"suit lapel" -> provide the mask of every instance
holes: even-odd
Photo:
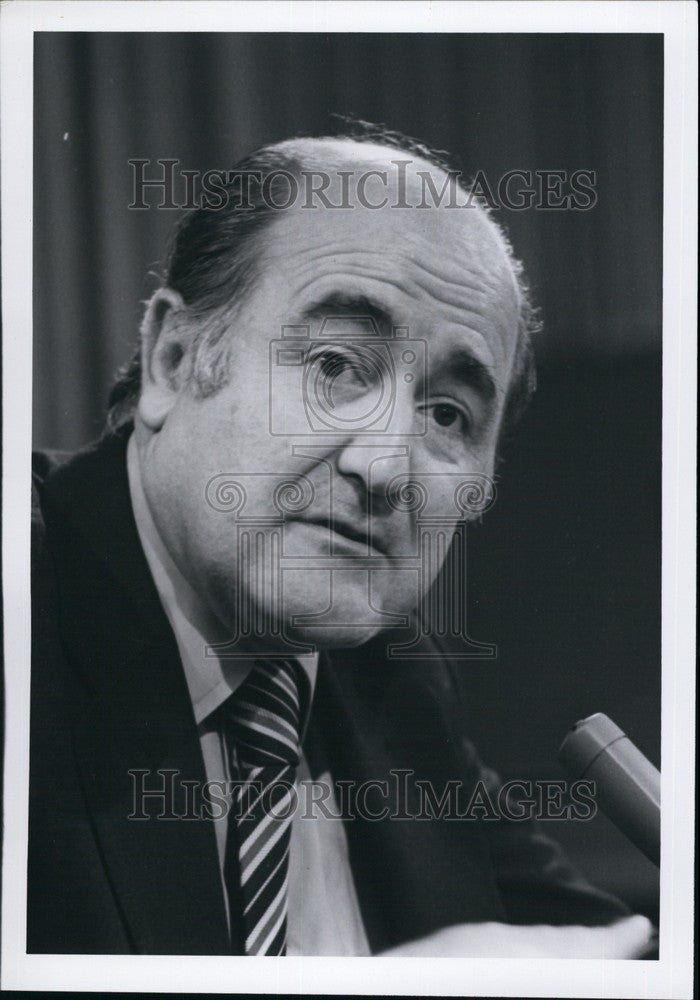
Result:
[[[194,819],[200,798],[186,801],[186,789],[201,789],[206,777],[189,695],[176,645],[143,556],[131,510],[126,471],[125,436],[105,440],[51,477],[45,488],[45,511],[57,558],[64,648],[72,667],[81,679],[88,696],[74,721],[74,749],[86,803],[112,887],[135,951],[147,953],[225,953],[230,949],[214,831],[211,822]],[[163,795],[143,796],[143,791],[162,791]]]
[[[381,820],[353,819],[345,823],[352,869],[366,932],[373,953],[409,940],[416,939],[455,922],[505,919],[481,823],[444,818],[412,819],[421,808],[416,779],[430,784],[439,797],[448,782],[459,781],[467,787],[478,777],[470,769],[448,716],[453,695],[445,664],[435,659],[436,648],[426,646],[426,660],[402,662],[385,658],[386,636],[359,650],[340,651],[321,658],[314,704],[315,729],[307,752],[315,775],[329,766],[334,780],[345,779],[358,787],[364,782],[382,782],[382,794],[367,799],[375,813],[386,804],[389,814]]]

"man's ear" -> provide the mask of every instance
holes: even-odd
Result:
[[[138,409],[139,417],[151,431],[159,431],[187,380],[189,362],[188,351],[189,336],[185,319],[186,307],[179,293],[167,288],[162,288],[156,292],[148,303],[141,326],[142,380]]]

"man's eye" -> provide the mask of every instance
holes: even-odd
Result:
[[[353,359],[348,355],[338,352],[332,351],[322,352],[318,359],[318,363],[324,373],[330,376],[343,372],[352,371],[354,367]]]
[[[467,433],[470,426],[470,422],[465,412],[461,409],[449,403],[436,403],[431,408],[433,421],[440,427],[453,430],[458,433]]]
[[[454,424],[459,418],[459,414],[455,408],[448,404],[438,404],[433,411],[434,420],[439,426],[448,427]]]
[[[362,358],[356,356],[351,353],[337,350],[323,350],[309,357],[308,361],[309,365],[317,369],[323,378],[333,382],[340,378],[346,381],[351,379],[363,384],[369,382],[372,373],[368,366],[362,363]]]

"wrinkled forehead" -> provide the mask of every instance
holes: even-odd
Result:
[[[328,203],[301,198],[263,231],[260,247],[261,279],[272,283],[265,293],[280,306],[338,290],[347,297],[358,292],[373,299],[378,292],[380,306],[400,324],[409,323],[417,336],[430,336],[438,329],[481,341],[499,370],[499,380],[506,385],[516,349],[521,302],[519,288],[505,241],[485,212],[477,206],[459,207],[448,197],[438,198],[447,177],[442,170],[411,154],[352,143],[349,157],[344,143],[315,144],[312,157],[295,154],[313,174],[316,185],[328,178],[324,193]],[[400,168],[391,159],[404,161]],[[426,187],[426,176],[434,183]]]
[[[507,245],[501,233],[481,207],[471,201],[458,189],[450,190],[448,173],[414,154],[376,144],[327,139],[323,140],[296,140],[282,145],[281,149],[303,163],[299,196],[291,210],[283,213],[266,235],[267,248],[274,256],[274,244],[284,243],[287,261],[290,251],[301,259],[305,255],[319,256],[325,248],[329,255],[352,252],[393,258],[397,267],[409,261],[444,274],[447,280],[462,268],[474,278],[479,276],[498,295],[519,310],[520,294]]]

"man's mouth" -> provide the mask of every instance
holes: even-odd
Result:
[[[325,530],[329,539],[334,535],[367,549],[372,549],[386,556],[387,552],[386,545],[381,538],[377,537],[376,533],[370,533],[366,527],[359,526],[341,518],[327,518],[319,516],[317,517],[297,518],[298,523],[319,527]]]

